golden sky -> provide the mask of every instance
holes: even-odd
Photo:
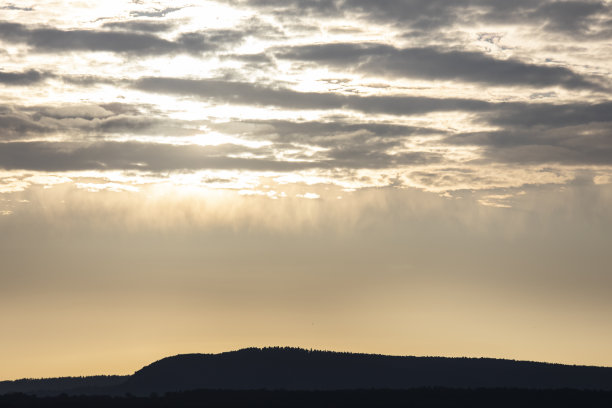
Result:
[[[486,1],[239,0],[190,2],[139,1],[64,1],[0,2],[0,376],[0,380],[28,377],[130,373],[159,358],[180,353],[225,351],[242,347],[275,345],[405,355],[478,356],[612,366],[612,273],[612,99],[612,3],[608,1]]]

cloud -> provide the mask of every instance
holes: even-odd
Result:
[[[111,116],[112,112],[99,105],[93,104],[78,104],[74,105],[44,106],[26,108],[25,111],[34,111],[36,116],[35,120],[39,121],[43,115],[50,118],[60,119],[71,118],[80,118],[88,120],[99,118],[105,118]]]
[[[162,143],[133,143],[96,141],[97,136],[111,135],[186,136],[207,133],[199,128],[203,121],[184,121],[153,116],[139,105],[115,104],[87,105],[72,105],[21,107],[3,107],[0,111],[0,136],[5,143],[0,144],[0,168],[48,171],[93,170],[118,170],[158,171],[212,169],[232,169],[262,171],[290,171],[306,169],[380,169],[409,165],[421,165],[440,162],[443,157],[439,154],[417,151],[406,151],[401,143],[411,135],[427,135],[441,132],[436,130],[382,123],[303,122],[281,121],[249,121],[220,123],[206,122],[208,128],[236,137],[271,141],[269,145],[257,149],[229,144],[217,146],[173,145]],[[72,138],[63,142],[45,141],[50,135]],[[323,150],[310,151],[310,146],[317,146]],[[29,142],[18,142],[28,138]]]
[[[185,95],[205,100],[210,99],[240,105],[275,106],[287,109],[348,109],[370,113],[381,113],[399,115],[409,115],[440,111],[461,111],[474,112],[485,111],[493,108],[494,104],[479,100],[460,98],[435,98],[415,96],[364,96],[346,95],[335,93],[313,92],[299,92],[286,88],[255,84],[246,82],[230,81],[219,79],[188,79],[164,77],[147,77],[136,80],[131,84],[134,88],[144,91],[164,94]]]
[[[279,120],[246,120],[235,122],[210,123],[208,127],[223,132],[239,135],[246,138],[272,140],[278,143],[297,143],[313,145],[324,147],[334,147],[348,140],[360,142],[370,138],[396,139],[409,137],[415,135],[427,135],[445,133],[441,130],[387,123],[365,122],[352,122],[348,117],[344,121],[336,117],[333,121],[301,121]]]
[[[205,100],[211,100],[239,105],[274,106],[287,109],[348,109],[372,114],[403,115],[413,115],[436,112],[458,111],[475,113],[490,124],[500,126],[572,125],[597,121],[608,121],[612,114],[612,102],[604,102],[591,104],[583,103],[552,104],[517,102],[490,102],[476,99],[460,98],[436,98],[416,96],[365,96],[318,92],[301,92],[279,87],[218,79],[187,79],[160,77],[146,77],[131,83],[134,88],[148,92],[190,96]]]
[[[366,0],[346,0],[340,2],[344,13],[356,16],[364,20],[375,21],[383,23],[400,24],[407,29],[428,31],[437,30],[453,26],[457,24],[466,24],[488,12],[500,8],[506,10],[508,17],[512,18],[512,11],[523,8],[528,3],[537,3],[539,0],[529,1],[522,0],[510,2],[482,0],[456,0],[451,2],[443,0],[383,0],[373,3]]]
[[[612,165],[612,122],[565,127],[522,129],[508,128],[498,131],[478,132],[459,134],[446,138],[446,142],[453,144],[480,146],[484,148],[482,152],[483,161],[509,163],[517,165],[558,163],[564,165]]]
[[[407,115],[454,110],[474,113],[479,120],[501,129],[492,131],[452,134],[445,135],[445,142],[451,145],[468,145],[485,147],[482,153],[484,161],[516,163],[611,164],[610,126],[605,124],[612,122],[612,106],[611,102],[554,104],[513,102],[495,103],[472,99],[434,98],[402,96],[368,96],[299,92],[288,89],[248,83],[206,79],[202,80],[151,77],[139,80],[133,85],[138,89],[154,92],[185,95],[227,103],[263,106],[276,106],[287,109],[350,109],[362,112]],[[403,153],[391,156],[388,152],[399,147],[404,137],[414,133],[443,135],[446,131],[427,130],[386,124],[367,124],[279,121],[244,121],[240,123],[212,125],[220,129],[252,137],[261,134],[263,139],[274,140],[278,149],[290,148],[279,143],[315,145],[328,149],[325,154],[318,154],[317,161],[342,168],[384,168],[414,164],[436,163],[442,160],[444,156]],[[394,134],[398,137],[386,137]]]
[[[588,103],[575,102],[563,104],[521,103],[499,103],[498,108],[481,114],[481,119],[496,127],[497,130],[461,133],[446,136],[444,140],[449,144],[480,146],[485,149],[481,152],[484,161],[518,164],[533,164],[556,163],[567,165],[612,165],[612,102]]]
[[[0,38],[6,42],[25,43],[37,52],[58,52],[87,51],[98,52],[103,51],[128,54],[143,55],[154,55],[178,53],[191,53],[196,54],[218,49],[241,42],[245,36],[251,33],[240,30],[224,29],[182,33],[173,42],[145,32],[86,30],[82,29],[68,30],[46,27],[40,27],[32,28],[23,24],[7,22],[0,22]]]
[[[160,143],[120,142],[97,142],[93,143],[63,142],[40,142],[16,142],[0,143],[0,168],[8,170],[65,171],[94,170],[131,170],[160,172],[189,170],[212,169],[285,172],[309,169],[342,169],[385,168],[413,164],[437,163],[441,157],[437,154],[417,151],[389,154],[384,150],[395,146],[395,143],[371,142],[364,146],[352,145],[343,145],[317,155],[296,160],[276,159],[273,147],[251,148],[240,145],[228,144],[213,146],[185,145],[175,145]]]
[[[590,103],[579,102],[560,104],[528,103],[502,103],[498,105],[499,109],[493,110],[486,115],[486,119],[489,123],[497,126],[509,128],[518,127],[532,127],[536,126],[555,127],[577,125],[595,122],[612,122],[612,102],[605,101]]]
[[[123,115],[119,115],[101,121],[92,126],[93,130],[103,133],[117,133],[140,134],[168,136],[188,136],[202,133],[199,129],[198,122],[185,121],[165,118]]]
[[[191,121],[172,119],[162,116],[158,116],[146,106],[114,103],[110,104],[86,104],[47,106],[0,106],[0,139],[5,141],[29,138],[38,138],[53,134],[65,136],[89,136],[119,134],[162,136],[187,136],[201,133],[200,129],[201,121]]]
[[[233,145],[205,146],[126,142],[101,142],[88,144],[69,142],[12,142],[0,144],[0,167],[7,169],[21,169],[45,171],[112,170],[132,170],[155,171],[187,170],[213,168],[232,169],[292,169],[305,167],[282,162],[276,163],[270,160],[244,159],[227,157],[227,155],[249,152],[249,148]]]
[[[71,74],[69,75],[61,75],[61,80],[66,83],[79,86],[88,87],[102,84],[113,85],[118,85],[121,81],[117,79],[110,77],[103,77],[96,75],[79,75]]]
[[[40,82],[47,78],[50,75],[33,69],[22,72],[4,72],[0,71],[0,84],[15,86],[29,85]]]
[[[601,27],[597,26],[601,17],[610,16],[612,11],[611,4],[600,1],[556,1],[543,4],[531,13],[530,17],[534,20],[546,21],[545,30],[554,31],[566,33],[570,35],[574,33],[589,34],[593,29],[597,30]]]
[[[358,18],[364,21],[385,24],[394,24],[406,30],[421,30],[432,36],[434,30],[440,31],[460,25],[470,25],[486,23],[509,25],[523,25],[539,31],[543,30],[553,33],[569,36],[576,35],[605,38],[600,35],[607,32],[606,23],[611,13],[612,5],[606,2],[597,0],[576,1],[524,0],[507,1],[503,0],[382,0],[375,1],[365,0],[245,0],[231,2],[242,6],[247,5],[281,16],[329,18]]]
[[[29,117],[25,115],[17,113],[2,112],[0,115],[0,140],[4,141],[8,140],[24,138],[34,134],[45,134],[53,131],[48,127],[35,122]]]
[[[23,11],[32,11],[35,9],[31,7],[23,7],[15,6],[14,4],[10,4],[5,6],[0,7],[0,9],[8,10]]]
[[[439,1],[286,0],[229,1],[246,7],[231,15],[232,25],[225,21],[203,26],[198,20],[197,5],[191,18],[182,12],[180,21],[161,18],[179,9],[172,7],[126,13],[81,23],[59,19],[46,27],[16,19],[0,22],[0,35],[14,71],[0,73],[0,86],[15,105],[0,105],[1,165],[8,169],[55,171],[115,169],[130,174],[208,169],[307,173],[336,180],[355,180],[356,185],[376,185],[362,179],[454,189],[529,182],[532,165],[547,165],[567,176],[576,165],[609,166],[611,102],[606,100],[606,50],[601,44],[571,41],[565,35],[590,36],[603,33],[608,6],[596,1],[581,2],[473,0]],[[57,93],[57,81],[50,81],[51,89],[36,87],[37,94],[12,95],[10,85],[35,86],[48,77],[64,82],[66,92]],[[236,110],[215,109],[215,105],[243,106],[266,109],[265,116],[236,115]],[[202,63],[164,69],[182,52]],[[200,146],[208,132],[212,132],[234,145]],[[498,167],[520,169],[519,181],[507,181],[512,176],[490,176]],[[86,52],[109,51],[125,57],[119,66],[107,59]],[[39,64],[49,56],[35,53],[55,53],[65,64],[53,59],[54,73]],[[482,46],[517,57],[502,60],[498,52],[473,51]],[[396,87],[399,78],[420,79],[409,87]],[[526,45],[518,43],[534,33],[537,26],[544,30]],[[295,28],[301,25],[321,28],[316,34]],[[200,120],[179,120],[180,115],[199,115]],[[198,100],[206,102],[201,112],[197,112]],[[388,30],[389,36],[380,37],[381,28]],[[161,57],[144,61],[137,56]],[[129,103],[101,103],[118,99]],[[84,99],[92,102],[65,103]],[[182,100],[173,106],[172,97]],[[444,92],[451,83],[452,94]]]
[[[152,32],[162,32],[167,31],[173,28],[176,24],[169,22],[164,22],[152,20],[130,20],[126,21],[122,21],[108,22],[102,25],[105,28],[129,31]]]
[[[309,14],[335,16],[341,12],[341,6],[339,1],[335,0],[254,0],[249,0],[243,1],[229,1],[236,5],[248,5],[252,7],[267,9],[278,15],[284,16],[291,15],[300,15]]]
[[[602,90],[601,86],[564,67],[540,65],[525,63],[515,59],[499,60],[485,54],[475,52],[444,50],[433,48],[409,48],[399,49],[389,45],[368,43],[331,43],[291,47],[282,49],[275,54],[278,58],[311,62],[343,69],[351,66],[353,71],[382,76],[421,78],[433,80],[455,80],[493,85],[508,86],[518,85],[535,87],[550,86],[559,86],[571,89],[585,89]]]
[[[38,51],[46,52],[59,51],[98,51],[129,52],[143,54],[167,53],[176,50],[176,44],[149,34],[86,30],[63,30],[52,28],[30,28],[22,24],[2,22],[0,26],[0,38],[6,41],[26,43]]]
[[[134,11],[130,12],[130,16],[135,17],[164,17],[168,14],[183,9],[180,7],[165,7],[167,8],[144,11]]]
[[[335,94],[311,92],[298,92],[283,88],[272,88],[265,85],[259,85],[246,82],[228,81],[220,79],[186,79],[166,77],[145,77],[134,82],[133,87],[142,91],[166,94],[188,95],[204,99],[213,99],[238,104],[251,104],[263,106],[279,106],[291,109],[330,109],[342,107],[346,100],[344,96]]]
[[[331,163],[337,168],[382,169],[400,167],[411,165],[417,165],[436,164],[441,162],[443,157],[441,154],[417,151],[389,154],[388,150],[401,145],[396,142],[370,141],[364,144],[352,143],[336,146],[327,153]]]

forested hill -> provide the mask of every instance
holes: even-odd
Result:
[[[68,392],[92,394],[103,393],[108,389],[125,383],[130,376],[89,376],[87,377],[67,377],[36,379],[24,379],[13,381],[0,381],[0,394],[13,393],[17,392],[24,393],[31,393],[39,395],[53,395]]]
[[[165,358],[149,365],[127,377],[90,377],[66,379],[26,380],[0,383],[0,394],[10,392],[34,392],[40,395],[50,395],[64,392],[69,394],[146,395],[153,393],[162,394],[166,392],[202,389],[246,390],[250,389],[287,390],[410,389],[420,387],[484,388],[576,389],[612,390],[612,368],[552,364],[509,360],[478,358],[409,357],[315,351],[293,348],[251,348],[218,354],[186,354]]]
[[[427,386],[471,388],[486,387],[521,388],[543,388],[612,389],[612,368],[576,366],[493,359],[422,357],[407,357],[315,351],[292,348],[252,348],[218,354],[193,354],[176,356],[163,359],[143,368],[130,377],[126,384],[131,391],[144,392],[160,390],[215,389],[272,389],[305,390],[367,389],[377,388],[402,389]]]

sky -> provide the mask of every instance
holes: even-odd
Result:
[[[295,346],[318,349],[402,355],[489,357],[606,366],[612,365],[612,1],[494,0],[404,0],[30,1],[0,3],[0,379],[130,373],[162,357],[183,353],[214,353],[252,346]]]

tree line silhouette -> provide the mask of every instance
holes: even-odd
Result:
[[[49,408],[53,407],[72,408],[104,408],[108,407],[121,408],[183,408],[204,407],[227,408],[299,408],[390,407],[433,408],[462,407],[479,408],[552,407],[609,408],[612,404],[612,391],[595,391],[566,389],[558,390],[496,389],[417,388],[409,390],[353,390],[331,391],[203,390],[168,393],[164,395],[136,396],[132,395],[116,396],[70,396],[65,394],[51,397],[40,397],[23,394],[8,394],[0,397],[0,407],[22,408]]]
[[[148,397],[154,393],[161,396],[167,393],[200,390],[338,391],[347,390],[407,390],[428,388],[443,389],[464,389],[603,390],[612,391],[612,368],[566,365],[482,358],[409,357],[311,350],[288,347],[269,347],[265,348],[251,348],[216,354],[187,354],[164,358],[140,369],[130,376],[108,376],[78,377],[0,382],[0,394],[20,392],[45,397],[54,397],[64,393],[68,396],[104,395],[124,398],[129,394],[135,398]]]

